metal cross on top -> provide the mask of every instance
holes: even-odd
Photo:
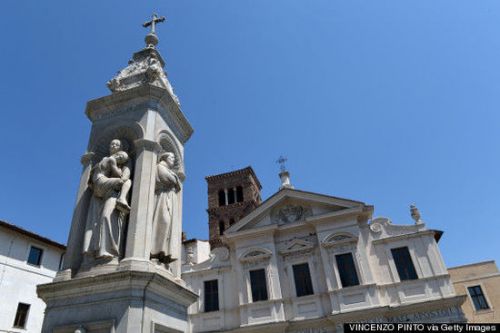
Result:
[[[283,156],[280,156],[276,162],[280,164],[280,169],[282,172],[286,171],[286,168],[285,163],[287,160],[287,158]]]
[[[164,16],[160,17],[155,13],[152,16],[152,20],[148,21],[143,24],[143,27],[147,28],[147,27],[151,26],[151,32],[152,34],[156,34],[155,30],[156,24],[156,23],[160,23],[165,21],[165,17]]]

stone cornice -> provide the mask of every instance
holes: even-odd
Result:
[[[92,331],[110,331],[115,324],[115,319],[105,320],[87,322],[71,324],[60,326],[55,329],[53,333],[71,332],[75,332],[81,325]]]
[[[490,273],[478,276],[472,276],[465,278],[456,280],[452,280],[453,285],[454,284],[467,282],[485,279],[493,278],[498,277],[500,278],[500,272],[495,272],[497,273]]]
[[[333,248],[348,245],[356,245],[358,241],[357,237],[352,236],[338,241],[332,240],[329,239],[322,242],[321,246],[328,249],[329,248]],[[338,234],[341,235],[343,234]],[[331,235],[334,236],[336,235]]]
[[[220,272],[229,272],[233,269],[231,265],[227,265],[225,266],[205,267],[201,269],[197,269],[193,267],[191,270],[184,270],[182,271],[182,275],[190,276],[193,275],[203,275],[213,271]]]
[[[291,323],[283,321],[274,321],[276,322],[271,322],[254,324],[250,324],[242,325],[238,328],[229,331],[227,332],[250,333],[260,333],[264,331],[264,328],[268,332],[280,333],[284,333]]]
[[[273,299],[270,299],[257,302],[254,302],[242,303],[238,306],[241,308],[248,307],[253,307],[257,305],[270,305],[283,302],[283,299],[281,298],[277,298]]]
[[[245,264],[248,263],[255,263],[267,261],[271,258],[272,255],[266,254],[262,254],[251,257],[249,257],[241,258],[240,261],[241,262]]]
[[[224,173],[215,175],[206,176],[205,178],[207,181],[212,181],[218,179],[223,179],[232,177],[236,175],[239,175],[250,174],[260,190],[262,187],[254,171],[251,166],[247,166],[247,167],[229,172]]]
[[[435,280],[443,278],[450,278],[450,275],[447,273],[443,274],[442,274],[424,277],[419,277],[418,279],[412,280],[408,280],[393,282],[381,284],[377,284],[377,287],[384,288],[385,288],[402,285],[406,285],[415,284],[424,281]]]
[[[239,261],[243,264],[250,264],[269,261],[273,255],[271,251],[267,249],[263,248],[254,247],[249,249],[239,257]]]
[[[117,113],[126,112],[123,108],[144,103],[153,102],[151,107],[155,108],[155,102],[161,107],[156,107],[156,111],[160,113],[168,112],[174,121],[179,130],[180,135],[179,139],[183,144],[189,139],[193,132],[193,130],[187,119],[166,89],[161,88],[150,84],[146,84],[138,87],[123,91],[113,93],[113,94],[96,99],[88,101],[85,112],[89,119],[93,122],[112,116]]]
[[[429,236],[434,237],[434,233],[436,233],[432,230],[422,230],[424,231],[420,231],[406,234],[397,235],[395,236],[391,236],[379,239],[373,240],[372,243],[375,244],[387,243],[405,239],[419,237],[425,236]]]
[[[363,213],[364,211],[364,206],[356,206],[358,207],[348,208],[320,215],[313,216],[306,218],[306,222],[311,223],[331,222],[331,219],[336,219],[336,218],[352,216],[358,215]]]
[[[448,267],[448,270],[458,270],[467,267],[467,268],[475,266],[481,266],[489,264],[491,264],[495,266],[495,260],[488,260],[484,261],[467,264],[459,265],[458,266]],[[498,271],[497,269],[496,271]]]
[[[353,286],[345,287],[337,289],[333,289],[326,292],[329,294],[337,294],[347,292],[354,292],[366,289],[377,287],[377,284],[375,283],[370,283],[368,284],[362,284]]]
[[[94,294],[115,293],[120,290],[127,290],[134,289],[143,290],[147,289],[154,292],[159,295],[176,301],[186,306],[190,305],[197,300],[198,296],[193,292],[174,281],[156,273],[133,271],[124,271],[82,278],[74,278],[70,280],[38,285],[37,290],[38,295],[46,302],[56,298],[77,297],[82,297],[90,293]]]
[[[274,233],[278,228],[279,227],[275,224],[271,224],[273,225],[268,225],[263,227],[259,227],[259,228],[240,231],[234,233],[226,234],[222,237],[228,240],[236,240],[244,237],[253,236],[253,237],[261,235],[265,235],[274,234]]]
[[[137,151],[138,152],[140,152],[144,150],[150,151],[158,153],[162,150],[162,148],[160,144],[154,141],[149,140],[145,139],[139,139],[134,142],[134,144]]]

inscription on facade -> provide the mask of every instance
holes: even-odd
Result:
[[[452,318],[461,318],[461,310],[455,307],[450,307],[452,308],[447,308],[430,311],[419,312],[408,314],[404,314],[399,316],[389,317],[378,317],[363,321],[355,321],[361,323],[382,323],[386,322],[393,323],[416,322],[427,322],[437,320],[444,320],[448,321]]]
[[[289,331],[287,332],[290,333],[328,333],[328,329],[326,328],[307,328],[305,329]]]
[[[396,317],[392,317],[386,318],[387,322],[408,322],[425,321],[437,319],[445,319],[449,320],[450,317],[459,316],[459,310],[456,308],[446,308],[432,311],[420,312],[398,316]]]

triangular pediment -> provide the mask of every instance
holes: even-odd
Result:
[[[294,244],[294,245],[289,247],[288,250],[290,251],[294,251],[301,250],[307,246],[303,244]]]
[[[253,211],[228,229],[224,234],[229,235],[253,229],[258,229],[275,225],[277,227],[300,223],[312,219],[316,216],[341,213],[354,208],[361,208],[366,205],[362,202],[344,199],[320,194],[292,189],[282,189],[264,202]],[[299,244],[294,245],[299,247]]]
[[[314,243],[310,242],[306,240],[300,239],[296,238],[298,239],[294,239],[287,244],[285,248],[280,251],[281,254],[288,254],[295,253],[303,251],[306,251],[311,249],[314,248]]]

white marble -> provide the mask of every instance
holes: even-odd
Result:
[[[40,285],[37,292],[47,305],[42,332],[112,332],[117,333],[134,332],[187,332],[187,307],[197,299],[181,279],[182,202],[184,173],[184,145],[194,131],[181,111],[177,99],[163,69],[164,62],[155,47],[158,40],[153,30],[146,38],[147,46],[133,55],[133,60],[108,84],[113,94],[87,102],[86,113],[92,124],[87,151],[82,158],[83,168],[68,241],[67,259],[62,270],[57,275],[54,283]]]

